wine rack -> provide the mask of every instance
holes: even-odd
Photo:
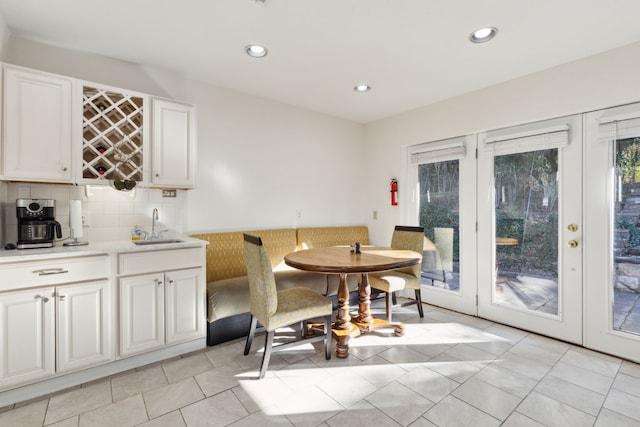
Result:
[[[82,175],[84,179],[103,179],[111,181],[143,181],[143,98],[88,86],[83,86],[83,114]]]

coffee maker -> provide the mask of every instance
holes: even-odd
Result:
[[[16,199],[16,211],[18,222],[18,234],[17,249],[53,247],[53,242],[56,237],[61,239],[62,235],[61,224],[55,220],[55,200],[49,199]]]

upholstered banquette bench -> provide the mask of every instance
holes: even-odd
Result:
[[[260,236],[271,260],[278,289],[283,289],[299,286],[307,287],[335,300],[339,279],[337,275],[300,271],[285,265],[284,258],[288,253],[302,249],[350,244],[357,241],[364,245],[369,243],[368,230],[367,226],[340,226],[336,227],[319,227],[274,229],[205,233],[192,234],[191,236],[208,242],[206,254],[207,300],[207,345],[213,345],[247,335],[250,323],[249,286],[243,250],[243,232]],[[354,275],[348,275],[349,290],[356,294],[358,277]]]

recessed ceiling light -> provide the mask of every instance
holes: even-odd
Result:
[[[262,46],[258,45],[255,45],[251,44],[253,45],[248,45],[244,48],[246,52],[249,56],[257,58],[261,58],[267,55],[268,52],[266,48]]]
[[[363,84],[359,84],[354,87],[353,90],[358,93],[362,93],[367,92],[371,90],[371,88],[369,85]]]
[[[474,43],[483,43],[492,40],[497,34],[498,30],[494,27],[485,27],[477,30],[473,32],[469,35],[469,40]]]

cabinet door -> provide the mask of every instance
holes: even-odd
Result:
[[[25,291],[19,291],[0,294],[0,389],[48,377],[53,375],[55,367],[54,359],[55,355],[54,342],[55,330],[54,313],[53,288],[41,288]]]
[[[195,110],[193,106],[167,100],[153,99],[153,112],[152,119],[153,123],[152,142],[152,184],[158,186],[165,186],[185,188],[192,188],[195,183],[195,151],[196,147],[195,134]]]
[[[113,360],[113,354],[111,342],[110,290],[109,281],[103,281],[58,287],[56,293],[57,307],[57,372],[64,372],[86,367]]]
[[[47,182],[71,182],[71,91],[72,81],[62,77],[34,71],[4,67],[4,128],[3,143],[5,155],[3,161],[3,174],[5,178]]]
[[[205,296],[205,282],[202,268],[190,269],[165,273],[166,283],[165,298],[166,312],[166,340],[167,344],[203,337],[205,333],[205,316],[204,312]]]
[[[164,344],[164,275],[160,273],[122,278],[120,280],[120,355],[124,356],[143,352],[160,347]]]

